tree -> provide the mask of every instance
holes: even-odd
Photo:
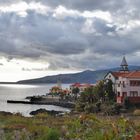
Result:
[[[99,101],[101,99],[104,100],[105,99],[105,95],[104,86],[104,81],[102,79],[101,82],[100,80],[94,88],[93,91]]]
[[[65,95],[64,92],[61,92],[59,93],[61,100],[63,100]]]
[[[80,91],[78,87],[74,88],[72,90],[73,95],[74,94],[78,94]]]
[[[80,91],[81,90],[77,87],[72,89],[72,93],[75,95],[75,99],[77,99],[77,95]]]
[[[83,102],[81,103],[86,102],[87,102],[87,96],[85,92],[82,92],[80,95],[80,102]]]
[[[92,86],[91,86],[87,88],[86,88],[84,92],[85,92],[87,99],[88,102],[91,103],[95,102],[97,99]]]
[[[113,90],[113,84],[111,80],[107,80],[106,82],[105,80],[105,91],[107,95],[107,98],[110,100],[108,101],[113,100],[114,101],[116,96]]]
[[[80,101],[81,102],[85,102],[92,103],[96,101],[97,101],[97,99],[92,86],[86,88],[85,89],[80,95],[80,99],[79,97]]]

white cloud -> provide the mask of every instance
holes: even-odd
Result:
[[[96,31],[93,27],[93,20],[89,19],[87,19],[84,24],[82,30],[81,28],[81,32],[88,34],[91,33],[95,33]]]
[[[83,17],[88,18],[98,18],[104,20],[108,22],[112,22],[112,17],[110,13],[111,12],[106,11],[108,12],[105,11],[97,10],[93,11],[84,11],[82,14]]]
[[[61,6],[56,7],[56,9],[54,9],[53,13],[54,11],[53,16],[54,17],[59,18],[62,19],[60,18],[70,17],[74,17],[72,18],[79,16],[80,16],[80,12],[79,11],[70,9],[66,9],[66,8],[60,5]]]
[[[85,11],[81,12],[77,10],[73,9],[68,9],[65,7],[61,5],[60,5],[53,9],[50,7],[39,2],[31,2],[27,3],[27,2],[22,1],[20,2],[8,5],[0,6],[0,12],[7,13],[13,12],[22,17],[26,17],[28,13],[27,12],[28,10],[32,10],[38,13],[46,15],[51,12],[53,17],[62,19],[66,17],[70,17],[74,18],[78,17],[89,18],[97,18],[102,19],[108,22],[112,22],[112,18],[110,13],[107,11],[96,10],[92,11]]]
[[[140,27],[140,20],[129,20],[127,26],[128,31],[129,30],[134,30],[132,29],[136,28]]]
[[[54,9],[53,13],[53,17],[59,18],[62,19],[60,18],[70,17],[74,18],[78,17],[82,17],[88,19],[98,18],[104,20],[108,22],[112,22],[112,17],[110,13],[111,12],[98,10],[90,11],[85,11],[81,12],[77,10],[73,9],[68,9],[65,7],[61,5],[60,5]]]
[[[16,14],[22,17],[26,17],[27,15],[27,10],[33,10],[37,12],[38,13],[43,14],[47,14],[47,12],[51,11],[51,8],[43,5],[41,3],[37,2],[38,3],[33,2],[27,3],[22,1],[20,2],[9,5],[4,6],[0,6],[0,12],[7,13],[13,12],[18,13]]]

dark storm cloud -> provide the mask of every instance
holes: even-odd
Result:
[[[117,26],[113,25],[111,27],[107,25],[107,22],[103,20],[99,19],[94,18],[96,19],[95,20],[92,26],[94,26],[94,27],[98,33],[105,34],[109,32],[114,32],[115,33]]]
[[[51,17],[41,16],[32,11],[33,12],[29,11],[28,15],[25,19],[21,18],[15,14],[13,13],[7,14],[3,14],[0,19],[2,22],[0,23],[1,25],[1,40],[0,40],[2,44],[0,48],[1,52],[6,53],[4,54],[13,55],[23,57],[40,57],[40,55],[45,55],[45,51],[52,53],[65,54],[74,54],[81,53],[85,50],[86,42],[85,38],[82,37],[79,32],[80,22],[82,22],[85,20],[77,19],[65,19],[65,21],[60,21]],[[71,24],[69,24],[69,20],[70,21],[74,22]]]
[[[68,8],[82,10],[80,11],[87,10],[98,10],[96,9],[109,10],[109,9],[112,10],[119,9],[123,7],[125,3],[125,0],[106,0],[108,1],[102,0],[58,0],[60,1],[56,0],[41,0],[42,3],[55,7],[59,6],[57,5],[62,5]],[[35,0],[38,2],[40,2],[40,0]]]
[[[0,48],[0,52],[4,53],[9,54],[16,52],[16,49],[13,43],[12,44],[12,40],[8,40],[6,39],[0,38],[0,42],[1,44]]]
[[[133,5],[139,5],[139,0],[132,0],[134,1],[128,0],[129,1],[123,0],[106,0],[108,1],[100,0],[1,0],[0,3],[1,4],[8,4],[24,1],[28,3],[31,2],[40,2],[44,4],[48,5],[52,7],[56,7],[60,5],[62,5],[68,8],[82,10],[82,11],[85,10],[95,10],[99,9],[106,10],[115,10],[123,8],[125,4],[130,3]]]
[[[32,2],[39,2],[45,6],[49,6],[51,10],[48,12],[42,13],[36,10],[30,9],[25,11],[27,15],[24,17],[20,16],[17,12],[13,11],[9,12],[0,12],[0,53],[2,56],[14,58],[19,57],[24,59],[29,58],[33,61],[40,60],[45,61],[50,63],[49,69],[58,69],[62,68],[67,69],[75,69],[102,68],[107,67],[110,65],[116,65],[110,61],[118,62],[120,58],[117,58],[125,54],[130,56],[140,51],[140,18],[138,6],[140,3],[140,1],[136,0],[132,1],[120,0],[107,0],[109,1],[101,0],[58,0],[34,0],[28,1],[26,0],[27,3]],[[103,17],[106,15],[100,16],[98,14],[94,17],[82,16],[86,9],[92,15],[94,14],[94,10],[107,12],[112,17]],[[9,5],[12,3],[21,2],[21,0],[10,0],[8,1],[0,1],[1,6]],[[56,8],[61,5],[65,8],[66,12],[56,12]],[[138,55],[136,59],[140,58]]]
[[[22,0],[0,0],[0,4],[3,5],[7,5],[21,1]]]
[[[131,38],[126,38],[129,36],[126,36],[122,38],[121,38],[117,36],[112,36],[114,37],[108,36],[100,36],[102,37],[98,37],[95,39],[99,41],[93,42],[93,48],[92,46],[93,51],[101,54],[109,54],[116,55],[114,54],[118,55],[129,54],[139,51],[140,51],[140,46],[139,48],[140,41],[135,42],[137,41],[136,40]],[[95,45],[97,46],[94,46]]]
[[[72,54],[76,54],[83,53],[86,48],[85,44],[86,45],[81,39],[81,43],[80,41],[70,41],[69,39],[63,40],[63,38],[60,42],[59,40],[49,45],[51,45],[50,48],[49,46],[47,50],[52,53],[55,53],[65,55],[63,54],[67,55]]]

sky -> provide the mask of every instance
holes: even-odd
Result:
[[[0,0],[0,81],[18,81],[18,80],[34,78],[61,73],[73,73],[89,69],[93,70],[110,68],[119,66],[124,53],[129,64],[134,65],[140,65],[140,8],[139,10],[140,0],[66,0]]]

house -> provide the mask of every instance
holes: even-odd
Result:
[[[53,86],[50,90],[50,93],[57,94],[61,92],[63,90],[61,88],[57,86]]]
[[[70,90],[72,94],[72,90],[75,88],[78,88],[79,89],[79,93],[84,92],[86,88],[93,86],[95,85],[91,84],[86,84],[88,83],[83,84],[77,83],[73,83],[75,84],[70,85]]]
[[[125,58],[124,56],[121,64],[121,68],[120,71],[114,72],[108,72],[108,73],[105,77],[104,79],[107,80],[112,80],[113,85],[113,89],[116,94],[117,99],[117,103],[123,103],[125,98],[127,97],[131,103],[140,103],[140,71],[129,71],[127,62]]]

